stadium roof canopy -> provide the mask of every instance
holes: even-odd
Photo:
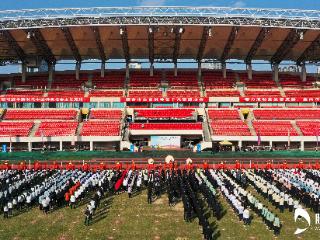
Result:
[[[152,62],[159,60],[171,60],[176,63],[178,59],[191,59],[198,60],[208,59],[224,62],[230,59],[239,59],[249,63],[253,60],[267,60],[274,64],[279,63],[284,60],[292,60],[300,63],[320,60],[320,11],[306,10],[232,8],[200,7],[144,7],[122,8],[113,8],[45,9],[27,10],[14,10],[0,11],[0,60],[4,61],[17,60],[27,63],[29,59],[41,58],[51,63],[61,60],[73,59],[80,62],[86,59],[125,59],[128,63],[132,59],[148,59]]]

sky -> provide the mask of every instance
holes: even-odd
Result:
[[[44,8],[56,8],[79,7],[104,7],[127,6],[212,6],[235,7],[264,8],[286,8],[316,10],[320,10],[320,0],[175,0],[133,0],[129,1],[119,0],[0,0],[0,10],[17,9]]]
[[[0,0],[0,10],[32,9],[33,8],[66,8],[95,7],[112,7],[151,6],[198,6],[209,7],[209,6],[249,8],[280,8],[295,9],[316,10],[320,10],[320,0],[175,0],[133,0],[129,1],[119,0]],[[7,66],[0,68],[0,73],[15,72],[19,70],[19,66]],[[72,65],[61,64],[58,68],[59,70],[68,69],[75,69]],[[259,70],[270,70],[270,65],[258,65]],[[89,69],[100,67],[92,64],[83,67]],[[231,68],[244,70],[244,66],[235,65]],[[113,66],[118,69],[124,66]],[[311,68],[313,72],[316,68]],[[189,66],[180,66],[183,67],[191,67]]]

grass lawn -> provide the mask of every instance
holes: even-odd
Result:
[[[148,205],[146,199],[146,190],[129,200],[127,194],[123,194],[106,198],[98,209],[91,226],[84,226],[83,222],[84,218],[83,212],[85,205],[80,206],[76,209],[65,208],[56,210],[46,215],[36,208],[6,220],[0,217],[0,240],[11,239],[17,240],[22,239],[36,239],[47,240],[56,239],[60,240],[81,239],[131,239],[202,239],[201,229],[196,218],[192,223],[185,223],[183,219],[183,207],[181,202],[173,207],[168,207],[167,196],[165,195],[155,201],[152,205]],[[298,238],[293,235],[296,226],[293,220],[293,214],[286,211],[282,214],[276,210],[284,226],[279,237],[275,238],[272,232],[267,229],[260,218],[255,215],[251,225],[246,227],[239,220],[223,197],[218,197],[227,213],[223,217],[219,222],[210,215],[210,222],[216,225],[219,239],[235,239],[240,240],[251,239],[318,239],[320,232],[310,228]],[[259,196],[257,192],[252,191],[255,195]],[[271,204],[268,204],[272,210]],[[314,215],[312,219],[314,224]]]

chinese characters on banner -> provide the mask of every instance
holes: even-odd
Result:
[[[162,97],[153,97],[147,98],[136,97],[138,98],[132,97],[123,97],[119,99],[122,102],[208,102],[209,98],[203,97],[178,97],[174,98]]]
[[[240,97],[239,100],[239,102],[320,102],[320,97]]]
[[[0,102],[90,102],[90,97],[0,97]]]

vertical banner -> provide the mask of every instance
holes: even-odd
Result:
[[[199,142],[197,145],[197,152],[201,152],[201,144]]]
[[[7,146],[8,145],[4,144],[2,146],[2,152],[5,153],[7,152]]]
[[[130,151],[133,152],[134,152],[134,144],[131,144],[130,147]]]
[[[9,152],[12,152],[12,144],[11,133],[10,135],[10,139]]]
[[[318,149],[319,141],[319,133],[320,129],[317,129],[316,132],[316,146]]]

